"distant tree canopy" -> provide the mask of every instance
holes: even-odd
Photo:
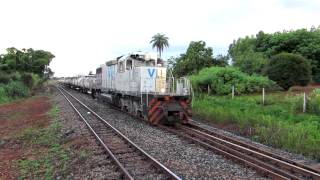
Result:
[[[228,58],[224,56],[220,55],[215,58],[213,56],[213,51],[211,47],[206,47],[206,43],[203,41],[195,41],[190,42],[189,46],[185,54],[181,54],[180,56],[175,58],[171,57],[168,61],[169,66],[172,70],[173,71],[173,75],[179,77],[192,74],[197,73],[202,69],[206,67],[214,66],[225,66],[229,63],[227,63]]]
[[[309,61],[300,55],[298,55],[290,53],[280,53],[280,54],[273,56],[272,57],[266,68],[266,73],[270,79],[278,83],[283,89],[288,90],[291,86],[296,85],[300,85],[304,86],[308,84],[310,82],[311,78],[311,69]]]
[[[232,59],[234,65],[240,68],[241,70],[250,74],[255,73],[261,74],[266,65],[271,57],[280,53],[285,52],[301,55],[309,61],[311,65],[312,79],[316,82],[320,82],[320,28],[314,28],[314,27],[309,30],[305,29],[301,29],[293,31],[288,31],[278,32],[271,34],[265,33],[261,31],[255,36],[240,38],[232,43],[229,47],[229,55]]]
[[[0,71],[1,71],[9,73],[19,72],[28,73],[33,73],[39,75],[40,77],[44,77],[44,73],[49,75],[53,73],[49,67],[47,67],[51,61],[55,56],[50,52],[42,50],[24,49],[20,50],[13,47],[7,49],[7,53],[0,55]]]

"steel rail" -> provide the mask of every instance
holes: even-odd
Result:
[[[149,159],[150,159],[153,164],[165,172],[170,178],[178,180],[181,180],[181,178],[179,177],[166,167],[150,155],[133,142],[119,131],[115,128],[109,123],[94,111],[82,102],[77,98],[75,97],[70,93],[64,89],[65,88],[59,87],[75,100],[89,111],[95,116],[102,122],[110,128],[126,141],[132,146],[136,148],[138,150]]]
[[[112,159],[117,165],[121,170],[125,176],[129,179],[133,180],[134,179],[130,174],[124,167],[120,162],[115,156],[110,149],[101,139],[98,135],[93,129],[91,126],[78,110],[65,94],[61,91],[59,87],[57,87],[57,88],[64,97],[69,103],[71,106],[76,112],[79,116],[85,123],[86,125],[89,129],[94,135],[95,137],[107,152],[109,154]]]
[[[204,138],[211,143],[213,143],[217,145],[217,143],[221,144],[225,144],[220,146],[226,149],[226,146],[232,148],[228,151],[235,153],[235,149],[243,154],[243,156],[255,163],[262,165],[271,169],[275,172],[292,179],[300,179],[300,177],[292,174],[299,174],[303,176],[305,178],[320,179],[320,174],[289,163],[273,157],[242,146],[221,138],[217,137],[214,136],[202,131],[188,127],[184,126],[180,128],[190,132],[195,135]],[[269,165],[267,166],[264,165],[269,164],[265,162],[268,161],[272,166]],[[253,155],[256,159],[251,158],[251,155],[253,158]],[[247,153],[250,157],[246,157]],[[283,170],[283,169],[284,169],[290,172],[287,172]],[[274,167],[275,164],[278,167]]]

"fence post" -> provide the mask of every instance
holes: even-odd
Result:
[[[233,84],[232,89],[232,100],[234,98],[235,88]]]
[[[303,113],[307,112],[306,111],[306,107],[307,101],[306,93],[304,91],[303,98]]]
[[[264,106],[265,103],[265,88],[262,88],[262,102]]]

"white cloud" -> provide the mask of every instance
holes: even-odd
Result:
[[[320,2],[315,0],[280,0],[258,1],[251,0],[235,1],[228,0],[220,1],[201,0],[195,1],[181,1],[165,0],[161,1],[149,0],[126,1],[82,0],[31,0],[27,1],[21,0],[0,0],[0,20],[1,24],[0,31],[0,51],[4,51],[8,47],[44,49],[52,52],[56,56],[51,66],[58,76],[69,76],[81,73],[87,73],[106,61],[127,52],[139,50],[151,50],[149,43],[150,39],[155,33],[162,32],[168,36],[171,48],[164,52],[165,56],[178,55],[184,51],[190,41],[203,40],[218,53],[225,52],[232,40],[247,35],[255,34],[260,30],[267,32],[281,31],[285,29],[309,28],[313,25],[318,26]]]

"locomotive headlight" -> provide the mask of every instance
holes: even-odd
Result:
[[[165,88],[162,88],[160,89],[161,93],[165,93]]]

